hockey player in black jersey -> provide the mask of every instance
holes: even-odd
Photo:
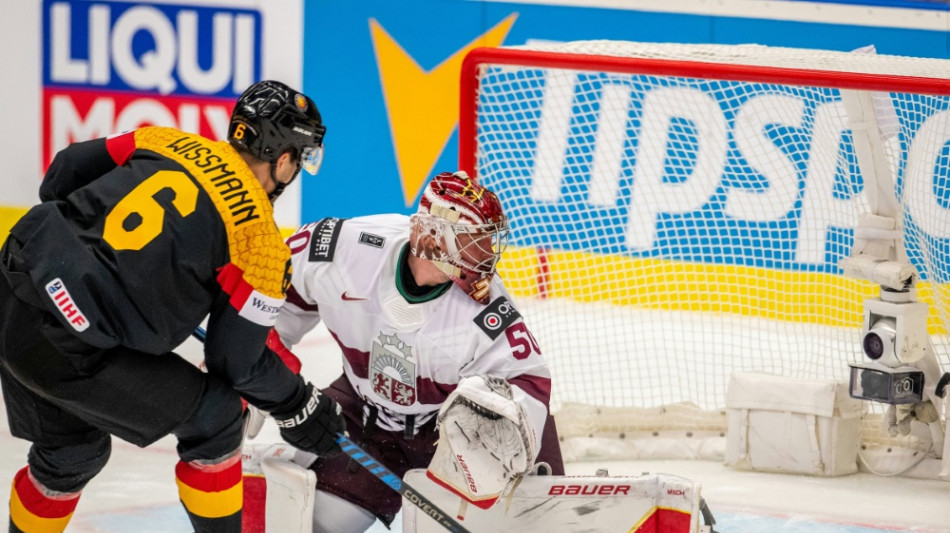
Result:
[[[196,532],[241,532],[241,398],[278,419],[297,420],[281,429],[284,439],[299,448],[323,455],[338,450],[332,435],[345,427],[337,405],[291,371],[264,346],[291,279],[290,253],[274,223],[272,202],[303,168],[315,175],[322,153],[325,128],[313,100],[276,81],[253,84],[237,101],[225,143],[169,128],[152,127],[71,145],[54,157],[40,188],[40,200],[12,229],[0,253],[0,378],[12,435],[32,442],[26,466],[16,474],[10,499],[10,532],[63,532],[86,484],[104,467],[109,457],[111,434],[143,447],[170,433],[177,437],[179,460],[175,471],[181,499]],[[173,352],[208,315],[205,349],[206,374]]]

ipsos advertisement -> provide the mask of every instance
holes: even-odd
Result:
[[[838,262],[851,254],[852,230],[859,214],[871,211],[860,166],[842,92],[835,89],[645,75],[527,70],[516,77],[508,67],[484,67],[479,87],[478,122],[479,176],[497,192],[512,212],[517,245],[548,249],[586,251],[640,257],[838,273]],[[950,96],[926,96],[892,93],[875,101],[886,152],[909,154],[886,169],[904,200],[907,253],[929,258],[922,271],[948,272],[950,233],[950,176],[948,172]]]
[[[370,0],[351,4],[316,2],[307,4],[304,43],[304,85],[314,92],[328,127],[326,156],[320,177],[304,183],[303,219],[315,220],[325,216],[352,216],[376,212],[412,212],[424,182],[436,172],[458,168],[458,75],[462,57],[475,46],[519,45],[531,42],[606,39],[656,42],[740,44],[745,43],[849,51],[873,44],[879,54],[948,58],[946,29],[895,27],[851,23],[851,19],[816,22],[735,13],[718,15],[494,2],[413,0],[396,3]],[[835,258],[850,253],[854,220],[829,220],[829,203],[854,212],[863,211],[863,182],[843,181],[834,161],[808,161],[814,123],[839,104],[833,94],[821,94],[816,100],[802,103],[797,145],[780,146],[780,139],[769,140],[775,149],[796,152],[779,178],[790,180],[761,195],[763,176],[744,183],[728,177],[730,169],[753,164],[730,145],[702,146],[723,155],[721,173],[705,174],[682,188],[692,189],[688,196],[667,196],[676,206],[652,204],[642,184],[618,171],[610,198],[583,198],[570,205],[555,192],[549,197],[532,197],[540,184],[528,181],[517,191],[519,202],[528,202],[549,217],[580,217],[588,210],[614,209],[628,223],[602,230],[598,238],[610,239],[613,252],[648,257],[670,257],[658,243],[669,237],[671,248],[694,259],[780,268],[834,270]],[[722,125],[725,140],[745,102],[735,100],[730,107],[716,107],[711,117],[672,117],[672,124],[703,120]],[[720,249],[688,249],[700,218],[722,237]],[[832,137],[816,140],[837,147],[845,134],[838,124],[831,124]],[[617,158],[627,167],[637,166],[635,143]],[[842,148],[825,152],[853,166],[853,155]],[[764,258],[760,246],[772,240],[780,244]],[[583,243],[547,243],[570,248],[583,247]],[[928,205],[944,206],[948,199],[930,199]],[[534,150],[532,132],[527,132],[526,145]],[[696,137],[695,143],[708,143],[710,139]],[[787,3],[804,11],[808,6]],[[558,239],[549,235],[533,239]]]
[[[233,102],[246,87],[261,77],[261,13],[255,10],[218,7],[111,2],[103,3],[45,0],[43,6],[43,63],[42,130],[44,167],[52,156],[71,142],[94,138],[151,124],[177,127],[216,139],[225,138]]]

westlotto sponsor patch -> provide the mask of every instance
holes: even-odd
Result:
[[[89,325],[88,321],[85,316],[76,305],[65,286],[60,278],[55,278],[45,286],[47,292],[57,308],[64,317],[71,327],[80,332],[85,331]]]
[[[308,260],[312,262],[331,262],[333,259],[336,245],[342,225],[345,219],[333,218],[328,217],[318,222],[312,233],[311,244]]]
[[[243,317],[257,324],[264,326],[273,326],[275,322],[280,309],[285,299],[269,297],[255,290],[252,290],[245,301],[243,305],[239,310],[239,314]]]
[[[510,301],[503,297],[499,297],[493,301],[480,313],[475,317],[474,321],[478,327],[488,335],[493,340],[497,338],[503,331],[520,317],[520,313],[515,308]]]
[[[364,232],[361,232],[359,239],[360,243],[379,248],[382,248],[385,242],[385,238],[380,236]]]

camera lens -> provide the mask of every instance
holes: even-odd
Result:
[[[865,353],[870,359],[875,360],[879,359],[884,354],[884,342],[878,334],[873,332],[868,332],[863,339],[863,348]]]

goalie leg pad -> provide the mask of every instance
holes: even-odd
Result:
[[[293,462],[274,457],[265,457],[261,464],[267,485],[265,516],[265,532],[298,533],[312,533],[312,521],[316,487],[316,473]]]
[[[510,481],[528,471],[533,465],[537,450],[535,441],[522,407],[513,400],[510,387],[507,382],[498,378],[477,376],[463,379],[441,409],[439,415],[440,439],[434,456],[427,470],[430,479],[478,507],[486,509],[493,505]]]
[[[313,509],[315,498],[316,474],[308,468],[316,456],[296,449],[286,444],[261,444],[245,446],[244,453],[245,506],[243,533],[285,532],[290,533],[311,533]]]

